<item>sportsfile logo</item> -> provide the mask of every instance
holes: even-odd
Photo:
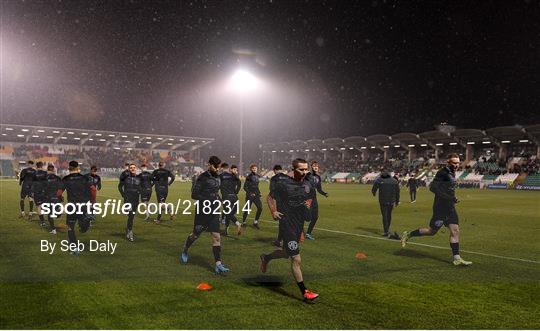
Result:
[[[137,203],[136,212],[140,214],[151,214],[164,213],[172,211],[176,214],[180,212],[185,215],[195,214],[220,215],[223,213],[230,214],[239,214],[244,211],[250,213],[251,211],[249,202],[246,202],[242,208],[238,201],[234,202],[217,200],[213,201],[207,200],[199,200],[195,201],[178,199],[177,204],[169,203]],[[62,214],[73,215],[100,215],[105,218],[108,215],[127,215],[134,212],[132,203],[114,199],[108,199],[103,203],[99,202],[93,203],[89,202],[83,203],[76,203],[70,202],[65,204],[61,203],[44,203],[40,205],[42,215],[50,215],[55,218]]]

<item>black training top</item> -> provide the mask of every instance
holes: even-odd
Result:
[[[400,190],[398,182],[395,178],[390,176],[387,172],[383,172],[375,181],[372,188],[372,194],[375,196],[378,190],[379,192],[379,202],[382,204],[392,204],[399,203],[400,199]]]
[[[199,175],[192,189],[191,197],[192,199],[202,201],[207,200],[212,201],[219,200],[220,198],[218,193],[221,185],[221,181],[219,176],[217,174],[213,175],[210,171],[206,171]]]
[[[154,170],[152,176],[154,184],[157,187],[163,188],[167,188],[173,183],[175,179],[175,175],[173,173],[166,169],[162,168],[157,168],[159,169]]]
[[[48,173],[46,179],[46,185],[45,194],[46,198],[51,199],[53,199],[58,198],[57,193],[58,195],[58,190],[63,188],[62,183],[62,181],[60,177],[53,173]]]
[[[276,202],[276,207],[278,211],[284,210],[283,202],[277,194],[276,189],[278,183],[291,177],[283,173],[280,172],[271,177],[269,187],[270,185],[269,194]]]
[[[141,188],[146,190],[151,189],[154,184],[153,178],[153,174],[147,171],[143,171],[138,175],[141,180]]]
[[[310,181],[310,183],[314,189],[313,191],[312,189],[311,195],[310,197],[315,200],[317,199],[317,196],[316,192],[317,192],[322,195],[327,196],[328,194],[322,190],[322,182],[321,178],[318,174],[311,172],[306,175],[306,179]]]
[[[72,173],[63,177],[62,182],[63,187],[67,192],[67,201],[75,203],[85,203],[90,201],[90,190],[91,184],[88,179],[88,177],[83,175],[79,173]]]
[[[137,175],[130,173],[124,180],[120,181],[118,185],[118,189],[121,194],[124,198],[133,198],[137,197],[140,193],[141,187],[141,179]]]
[[[455,172],[445,166],[437,172],[433,180],[430,185],[430,189],[435,195],[434,202],[433,206],[434,210],[443,211],[450,209],[453,209],[456,201],[455,193],[456,183]]]
[[[44,195],[45,193],[47,176],[47,172],[46,171],[41,169],[37,169],[34,174],[33,177],[32,184],[31,189],[32,187],[32,193],[39,196],[40,195]]]
[[[248,195],[253,195],[260,196],[259,184],[259,180],[260,176],[256,173],[251,172],[246,178],[244,185],[244,192],[245,190]]]
[[[101,179],[99,175],[95,174],[94,174],[89,173],[85,175],[88,176],[90,182],[92,186],[95,186],[97,190],[101,190]]]
[[[34,175],[36,171],[33,167],[29,167],[27,168],[22,169],[19,175],[19,185],[22,185],[26,187],[31,187],[34,176]]]
[[[274,198],[282,203],[282,209],[277,211],[282,213],[287,220],[298,222],[304,222],[307,216],[308,207],[304,204],[309,198],[310,192],[312,189],[310,182],[304,179],[300,181],[297,181],[287,175],[275,183],[272,194]]]
[[[407,188],[408,186],[410,190],[416,190],[418,186],[418,184],[417,180],[413,177],[410,177],[407,183]]]
[[[237,195],[241,188],[241,180],[235,175],[231,173],[227,172],[223,172],[223,173],[219,175],[221,182],[220,187],[220,191],[223,199],[232,198],[237,198]]]

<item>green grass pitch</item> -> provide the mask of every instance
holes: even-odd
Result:
[[[290,274],[290,262],[285,260],[272,261],[264,278],[258,271],[258,256],[273,249],[270,242],[276,235],[276,223],[269,220],[268,208],[264,205],[262,229],[247,228],[245,235],[222,238],[222,258],[232,271],[224,277],[214,275],[210,235],[205,233],[192,247],[190,264],[180,265],[178,255],[185,238],[192,228],[192,216],[185,215],[159,225],[144,222],[140,215],[135,219],[135,243],[124,241],[125,216],[116,216],[99,219],[89,232],[77,237],[84,242],[94,239],[118,242],[116,254],[84,252],[79,258],[57,250],[53,255],[40,252],[40,239],[48,239],[59,242],[67,237],[65,231],[54,236],[39,227],[38,222],[18,219],[19,188],[14,180],[1,181],[0,218],[0,327],[46,329],[115,328],[138,329],[201,328],[286,329],[441,328],[540,329],[540,243],[540,192],[462,189],[458,190],[462,256],[475,263],[469,268],[460,268],[452,266],[447,231],[434,237],[413,238],[412,242],[428,245],[409,245],[403,250],[397,241],[384,240],[380,237],[381,223],[377,200],[371,196],[368,185],[325,184],[330,198],[319,196],[320,219],[314,232],[316,241],[306,241],[301,248],[305,285],[321,295],[315,304],[301,302],[298,289]],[[408,204],[408,193],[402,189],[402,204],[394,211],[392,229],[399,232],[427,225],[431,215],[432,193],[420,188],[417,204]],[[190,183],[174,183],[169,194],[169,200],[189,198]],[[119,197],[115,182],[105,182],[98,196],[99,201]],[[206,292],[195,290],[200,282],[209,282],[214,288]],[[357,260],[355,254],[361,251],[367,255],[367,259]],[[263,195],[267,193],[267,184],[262,183]]]

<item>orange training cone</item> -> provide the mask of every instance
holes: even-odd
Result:
[[[359,252],[354,256],[358,259],[363,259],[367,258],[367,255],[363,252]]]
[[[212,289],[212,286],[210,284],[202,282],[203,283],[200,283],[197,287],[198,290],[207,291]]]

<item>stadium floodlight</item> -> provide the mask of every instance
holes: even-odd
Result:
[[[111,137],[115,137],[115,135],[114,134],[110,134],[107,136]]]
[[[449,145],[453,146],[457,145],[457,142],[453,142],[449,143]]]
[[[98,136],[102,136],[102,134],[101,133],[97,133],[94,135]]]
[[[32,135],[33,138],[39,138],[39,135]]]
[[[82,132],[81,135],[83,135],[87,136],[89,134],[86,132]]]
[[[7,134],[6,133],[2,133],[2,136],[6,136]]]
[[[384,145],[383,148],[385,149],[389,148],[389,145]]]
[[[326,151],[327,149],[326,148],[322,148],[322,151]]]
[[[17,137],[24,137],[24,135],[22,134],[18,134]]]
[[[100,142],[105,142],[107,140],[103,139],[99,139]]]
[[[125,135],[121,135],[122,138],[127,138],[129,136]]]
[[[81,140],[81,138],[79,137],[74,137],[74,140]]]
[[[53,133],[58,134],[61,132],[57,130],[53,130]]]
[[[349,150],[353,150],[355,148],[353,147],[349,147]]]
[[[6,131],[13,131],[13,128],[5,128]]]
[[[437,143],[434,145],[438,146],[442,146],[445,144],[441,143]]]
[[[368,148],[365,146],[363,146],[359,149],[363,149],[364,150]]]
[[[135,139],[139,139],[141,137],[137,136],[134,136]]]
[[[68,138],[66,137],[62,136],[64,137],[59,137],[64,140]]]
[[[22,132],[29,132],[29,129],[21,129]]]
[[[74,133],[75,132],[69,131],[68,130],[67,134],[73,135]]]
[[[401,146],[399,145],[394,145],[395,148],[399,148]]]
[[[339,149],[341,150],[345,150],[345,148],[343,147],[341,148]]]
[[[506,144],[510,143],[512,141],[507,140],[503,140],[502,142],[501,140],[501,143]]]
[[[304,151],[308,152],[311,150],[307,149]]]
[[[243,172],[243,121],[245,104],[244,103],[244,98],[246,94],[256,89],[259,84],[258,79],[248,71],[242,69],[238,69],[232,76],[229,83],[231,89],[236,92],[240,94],[241,98],[240,117],[240,135],[239,158],[238,169],[240,174],[244,173]]]
[[[467,142],[467,145],[473,145],[476,143],[474,142]]]
[[[95,140],[92,138],[87,139],[90,141],[91,141]]]
[[[415,145],[414,144],[410,144],[410,145],[407,146],[409,147],[415,147]]]
[[[525,139],[523,140],[519,140],[520,143],[528,143],[529,141]]]
[[[276,150],[273,150],[270,152],[275,153],[276,153]]]
[[[489,144],[492,142],[488,141],[483,141],[482,144]]]
[[[55,138],[52,136],[48,136],[45,138],[50,139]]]
[[[369,147],[372,149],[373,149],[377,148],[374,146]]]
[[[335,148],[330,148],[331,151],[335,150],[333,149]]]
[[[42,133],[46,132],[45,131],[41,129],[38,129],[37,132]]]
[[[428,145],[424,143],[419,146],[423,147],[427,147]]]

